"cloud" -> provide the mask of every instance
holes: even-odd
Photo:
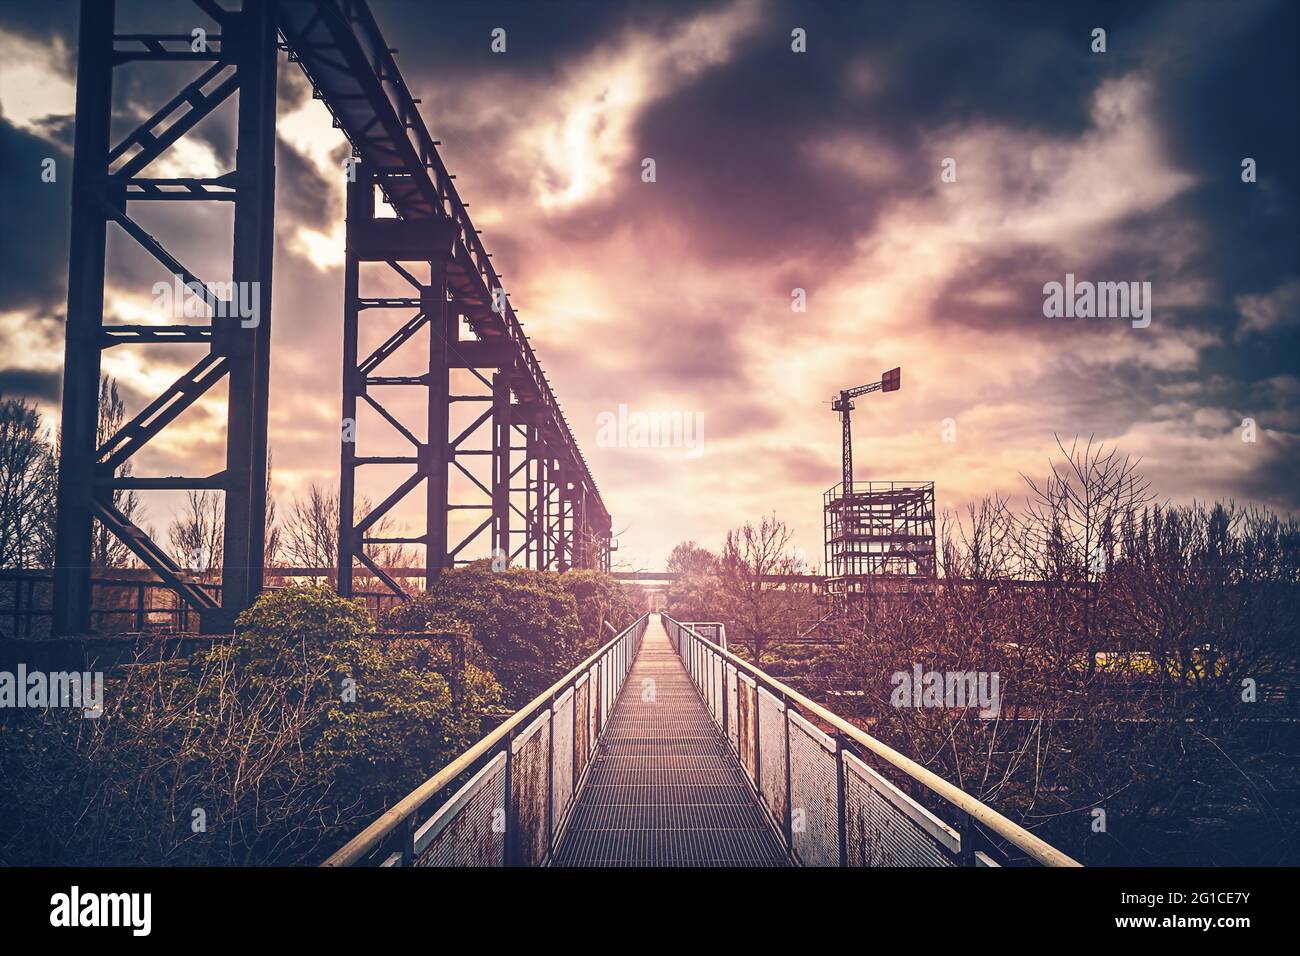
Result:
[[[1252,334],[1264,334],[1293,327],[1300,322],[1300,279],[1289,279],[1267,294],[1250,294],[1237,296],[1234,301],[1241,318],[1236,332],[1239,339]]]
[[[61,396],[61,384],[62,376],[60,371],[42,371],[14,368],[0,368],[0,395],[11,396],[22,396],[56,402]]]
[[[997,491],[1018,496],[1024,474],[1042,474],[1058,435],[1093,434],[1141,457],[1159,492],[1177,501],[1226,495],[1295,508],[1300,386],[1295,375],[1299,220],[1287,159],[1298,150],[1295,124],[1278,123],[1298,70],[1284,43],[1298,21],[1295,4],[1111,4],[1095,10],[1048,4],[810,4],[778,1],[678,4],[374,3],[374,10],[474,215],[624,536],[619,559],[654,568],[679,539],[716,544],[728,528],[773,510],[793,524],[803,550],[820,555],[822,491],[839,479],[839,422],[827,403],[834,392],[903,365],[903,391],[863,398],[852,421],[859,478],[935,479],[941,507]],[[280,96],[271,439],[281,495],[337,480],[345,141],[294,66],[283,65]],[[0,255],[6,302],[0,333],[10,371],[49,395],[59,364],[66,261],[67,178],[48,191],[9,176],[0,197],[24,225]],[[27,104],[19,122],[0,88],[4,168],[24,169],[68,140],[56,91],[68,89],[71,16],[60,6],[43,25],[26,4],[0,9],[0,36],[19,37],[18,61],[50,101]],[[1042,314],[1042,284],[1070,272],[1083,279],[1152,281],[1156,311],[1149,330],[1101,320],[1047,320]],[[596,447],[595,416],[624,402],[632,409],[702,413],[706,453]],[[139,474],[220,469],[225,422],[219,389],[141,457]],[[229,222],[194,211],[141,210],[142,223],[199,273],[223,279],[229,271]],[[193,348],[118,348],[106,352],[105,368],[122,377],[133,412],[191,361]],[[119,240],[110,242],[109,312],[123,321],[149,321],[146,294],[160,267]],[[165,169],[227,170],[233,157],[233,125],[219,115]],[[141,115],[165,91],[156,81],[123,79],[121,116]],[[360,429],[372,452],[404,452],[403,440],[372,416]],[[413,426],[424,419],[419,389],[391,390],[390,408]],[[366,315],[363,349],[379,343],[398,316]],[[1110,29],[1111,53],[1091,55],[1086,41],[1099,15]],[[381,499],[396,476],[363,474],[361,493]],[[1239,182],[1241,156],[1259,159],[1260,183]],[[808,54],[789,50],[791,25],[808,29]],[[1256,445],[1239,441],[1242,418],[1259,422]],[[493,28],[508,30],[509,52],[490,52]],[[940,182],[939,162],[956,158],[958,182]],[[641,182],[641,158],[656,159],[658,182]],[[807,291],[807,312],[791,310],[793,288]],[[940,440],[945,418],[956,421],[956,443]]]

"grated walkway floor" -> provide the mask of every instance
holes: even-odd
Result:
[[[558,866],[786,866],[785,852],[766,822],[740,767],[671,645],[658,615],[652,615],[640,650],[615,708],[571,821],[554,857]]]

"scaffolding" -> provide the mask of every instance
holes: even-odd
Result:
[[[868,592],[934,578],[936,563],[934,482],[930,482],[874,481],[835,485],[824,494],[825,590],[836,606]]]

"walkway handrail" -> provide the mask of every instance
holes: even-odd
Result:
[[[505,807],[491,809],[505,811],[504,827],[499,830],[501,863],[510,862],[509,844],[516,821],[510,807],[512,749],[517,736],[527,736],[534,725],[560,706],[561,701],[570,701],[569,691],[597,673],[598,689],[589,690],[590,717],[597,728],[586,754],[577,755],[574,764],[574,776],[584,769],[612,706],[646,630],[649,614],[643,615],[474,745],[391,807],[322,864],[327,867],[345,867],[373,861],[380,865],[415,865],[417,824],[422,808],[472,769],[501,760],[504,768]],[[549,832],[544,836],[547,852],[556,840],[565,808],[551,806],[553,762],[549,742],[553,742],[553,735],[548,738],[545,821]],[[439,807],[426,826],[462,795],[458,792]],[[386,857],[374,861],[375,852],[392,848]],[[570,720],[576,719],[576,710],[570,707]],[[400,837],[401,845],[393,849],[392,842]]]
[[[805,717],[814,717],[832,727],[838,735],[880,758],[894,768],[915,780],[966,815],[1044,866],[1057,867],[1077,867],[1081,864],[980,801],[792,688],[699,634],[687,625],[681,624],[666,614],[662,615],[679,654],[683,655],[680,636],[684,632],[738,671],[742,671],[763,688],[795,706]],[[721,709],[724,734],[727,730],[726,719],[729,709],[724,702]],[[972,847],[965,846],[968,856],[973,858]]]

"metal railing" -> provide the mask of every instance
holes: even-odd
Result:
[[[324,866],[546,866],[566,827],[599,742],[646,630],[648,615],[644,615],[515,714],[374,821],[326,861]]]
[[[151,577],[130,576],[135,569],[104,570],[104,575],[90,578],[93,605],[90,612],[92,628],[100,634],[139,633],[149,631],[168,631],[180,634],[197,634],[199,630],[199,609],[189,603],[168,584]],[[0,638],[47,638],[51,636],[53,575],[49,570],[0,570]],[[401,602],[390,592],[355,590],[352,599],[363,601],[373,616]],[[332,569],[286,568],[267,567],[268,579],[286,579],[297,576],[326,578]],[[219,600],[222,590],[221,583],[204,581],[195,576],[192,582]],[[263,591],[279,590],[277,586],[267,585]],[[209,574],[215,578],[220,573],[217,568]]]
[[[814,866],[1001,866],[1011,858],[998,841],[1031,861],[1047,866],[1073,867],[1079,863],[983,803],[684,624],[661,615],[670,640],[741,765],[762,806],[782,838],[794,862]],[[951,825],[880,772],[900,773],[921,787],[933,806],[950,808]]]

